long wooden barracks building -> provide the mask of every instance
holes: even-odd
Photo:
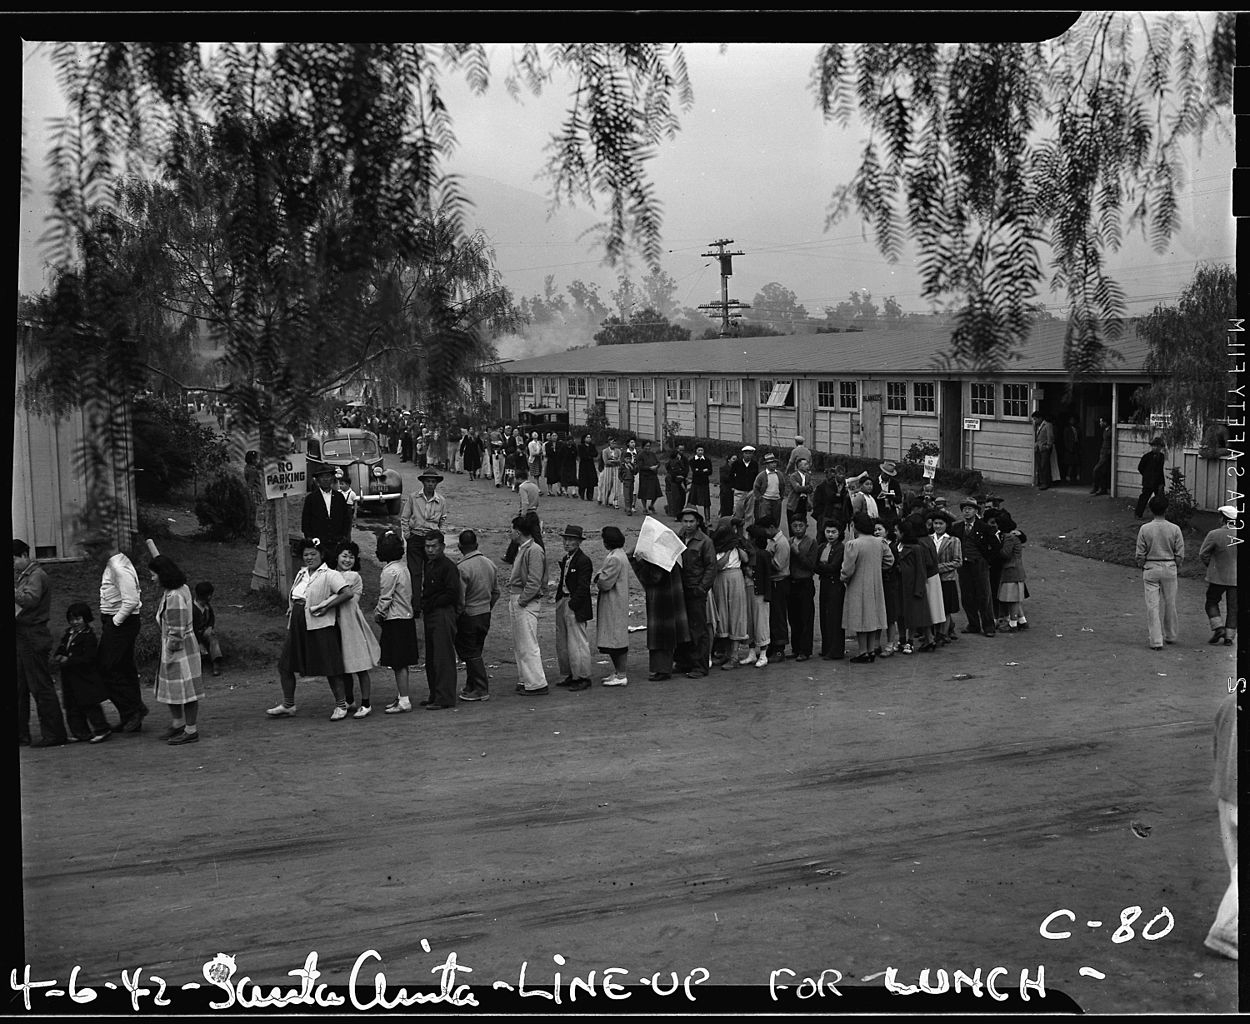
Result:
[[[1033,411],[1054,416],[1057,433],[1070,415],[1082,439],[1082,481],[1088,483],[1099,454],[1099,417],[1114,423],[1112,493],[1139,494],[1137,463],[1153,431],[1135,422],[1134,392],[1150,380],[1144,369],[1148,344],[1127,326],[1105,371],[1069,391],[1062,359],[1065,324],[1051,321],[1036,325],[1025,347],[1002,371],[987,376],[941,365],[940,357],[949,345],[949,330],[930,326],[866,332],[755,338],[729,338],[581,348],[497,365],[488,378],[492,408],[507,423],[532,406],[566,409],[572,424],[584,424],[594,403],[600,403],[611,427],[643,438],[662,439],[665,423],[680,423],[679,435],[788,448],[798,433],[814,451],[901,460],[916,440],[937,443],[943,467],[978,469],[988,480],[1027,485],[1033,482]],[[1224,464],[1188,449],[1167,454],[1186,471],[1186,482],[1200,508],[1214,508],[1226,502]]]

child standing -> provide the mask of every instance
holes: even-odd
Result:
[[[90,606],[80,601],[70,605],[66,613],[68,627],[51,658],[52,663],[60,668],[63,698],[70,734],[78,740],[98,743],[111,739],[111,731],[100,704],[108,696],[96,667],[97,639],[90,626],[93,616]]]
[[[1023,609],[1023,602],[1028,596],[1025,573],[1022,560],[1023,539],[1013,519],[1005,513],[998,517],[998,526],[1002,534],[1002,566],[998,597],[1006,608],[1009,632],[1027,628],[1027,621]]]
[[[397,700],[384,709],[387,714],[404,713],[412,710],[409,694],[409,667],[419,662],[419,647],[413,613],[412,581],[406,562],[403,542],[395,531],[388,531],[377,541],[377,558],[383,565],[380,577],[380,595],[374,614],[382,629],[379,664],[393,669],[397,688]]]
[[[195,585],[193,604],[193,630],[198,644],[201,657],[209,656],[213,676],[220,676],[219,664],[223,657],[221,647],[215,631],[215,612],[211,604],[214,587],[210,581],[201,581]]]
[[[355,710],[354,718],[365,718],[371,713],[371,689],[370,670],[379,663],[381,652],[376,638],[358,602],[363,593],[363,580],[359,572],[359,547],[353,542],[347,542],[339,545],[336,567],[351,588],[351,597],[341,606],[338,619],[344,669],[344,691],[349,703],[353,703],[352,690],[352,674],[358,675],[360,687],[360,706]]]

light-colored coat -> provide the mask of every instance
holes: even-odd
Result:
[[[607,550],[604,562],[592,580],[598,591],[596,612],[597,628],[597,646],[602,649],[628,648],[629,578],[630,574],[628,561],[622,549]]]
[[[882,571],[894,564],[893,553],[882,539],[872,535],[862,535],[845,541],[841,578],[846,587],[843,614],[843,628],[849,632],[870,632],[888,627]]]

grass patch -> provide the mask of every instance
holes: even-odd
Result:
[[[1103,562],[1137,568],[1135,556],[1137,534],[1140,524],[1135,522],[1121,526],[1110,527],[1099,525],[1071,528],[1062,536],[1041,536],[1040,541],[1042,547]],[[1206,569],[1197,556],[1205,533],[1191,528],[1184,532],[1186,556],[1179,572],[1180,577],[1202,579],[1205,575]]]

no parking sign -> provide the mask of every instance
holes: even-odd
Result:
[[[265,477],[266,499],[279,498],[291,493],[303,493],[307,486],[306,454],[302,453],[295,453],[267,462],[265,468]]]
[[[924,460],[923,478],[933,479],[938,465],[938,456],[934,455],[925,455]]]

